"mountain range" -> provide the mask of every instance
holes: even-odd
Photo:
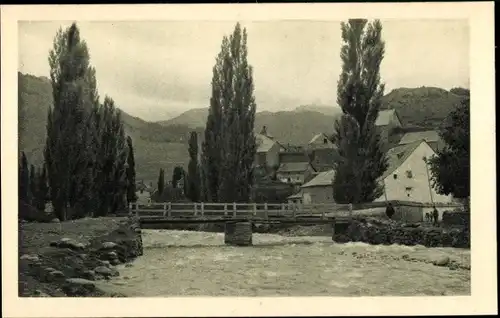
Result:
[[[155,183],[160,168],[164,168],[167,176],[171,175],[174,167],[178,165],[187,167],[188,160],[187,141],[191,131],[197,131],[202,138],[207,115],[208,108],[192,109],[168,120],[157,122],[146,121],[122,111],[122,117],[126,133],[132,137],[134,145],[138,180]],[[24,151],[30,163],[37,165],[42,163],[45,140],[47,112],[52,103],[51,83],[47,78],[18,73],[19,129],[19,150]],[[320,132],[331,133],[335,119],[342,113],[338,106],[313,105],[301,105],[291,111],[282,111],[274,112],[264,111],[256,113],[255,130],[259,131],[264,125],[274,138],[284,144],[304,145],[315,135]],[[396,108],[404,125],[436,128],[463,97],[440,88],[428,87],[418,88],[398,88],[383,97],[383,108]]]

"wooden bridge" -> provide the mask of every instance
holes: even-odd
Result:
[[[342,223],[349,223],[352,218],[352,206],[337,204],[301,204],[235,203],[177,203],[167,202],[146,204],[134,203],[129,205],[129,214],[138,216],[143,227],[147,228],[153,225],[157,228],[163,224],[188,224],[225,223],[225,243],[232,245],[251,245],[252,228],[253,224],[319,224],[332,224],[332,231],[335,231],[335,224]]]
[[[153,203],[149,204],[131,203],[129,206],[129,214],[134,214],[140,218],[142,222],[151,223],[208,223],[234,221],[271,222],[284,222],[291,223],[330,221],[333,219],[342,220],[348,220],[352,218],[352,206],[345,204],[289,204],[285,203],[279,204],[257,203],[177,203],[167,202],[165,203]]]

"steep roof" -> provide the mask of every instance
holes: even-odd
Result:
[[[334,169],[319,173],[318,175],[308,182],[301,186],[303,188],[309,187],[324,186],[328,186],[332,185],[333,180],[335,173]]]
[[[278,169],[277,172],[303,172],[307,170],[309,166],[309,162],[288,162],[286,163],[281,163]]]
[[[378,116],[375,123],[376,126],[385,126],[389,124],[391,119],[394,114],[399,118],[395,109],[389,109],[385,110],[380,110],[378,114]]]
[[[298,199],[302,198],[302,191],[298,191],[300,192],[294,194],[287,197],[287,199]]]
[[[273,147],[276,142],[272,139],[265,135],[256,133],[255,134],[257,146],[257,152],[266,152],[268,151]]]
[[[403,145],[399,145],[392,148],[388,150],[387,154],[388,162],[388,168],[384,174],[378,180],[383,180],[394,172],[398,168],[403,164],[406,159],[410,156],[421,143],[426,142],[423,140],[418,140],[411,143]]]
[[[427,130],[429,131],[411,132],[405,133],[402,137],[399,143],[399,144],[403,145],[404,144],[408,144],[414,142],[418,140],[424,140],[427,142],[436,142],[440,141],[441,137],[440,139],[438,132],[434,130]]]
[[[315,143],[318,139],[323,143],[323,140],[326,138],[328,141],[328,136],[327,136],[323,133],[319,133],[315,135],[309,142],[309,144]]]

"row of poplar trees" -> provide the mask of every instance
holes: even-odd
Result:
[[[120,112],[112,99],[106,95],[102,104],[97,90],[96,71],[90,64],[89,50],[85,41],[81,39],[78,26],[74,23],[65,30],[59,29],[54,39],[53,48],[49,53],[50,76],[53,93],[53,104],[48,113],[46,143],[44,153],[44,164],[47,172],[50,197],[56,216],[61,220],[90,216],[103,216],[124,208],[126,201],[135,201],[135,166],[132,142],[130,137],[126,138]]]
[[[248,202],[251,198],[251,191],[254,179],[252,166],[256,149],[256,142],[253,132],[256,106],[253,92],[254,88],[252,69],[247,60],[247,34],[238,22],[231,36],[223,38],[221,49],[213,69],[212,92],[200,162],[198,160],[196,132],[192,134],[189,142],[190,162],[188,168],[188,197],[193,201],[222,202]],[[333,190],[336,202],[343,203],[370,202],[384,193],[377,180],[387,170],[388,164],[375,123],[379,111],[384,90],[384,85],[380,83],[380,65],[384,55],[385,45],[381,38],[382,25],[379,20],[369,23],[364,19],[353,19],[341,24],[343,44],[341,50],[342,70],[337,88],[337,101],[343,112],[343,116],[334,123],[334,141],[337,146],[341,160],[336,163]]]

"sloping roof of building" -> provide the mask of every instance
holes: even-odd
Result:
[[[407,144],[420,140],[424,140],[429,143],[430,142],[436,142],[440,141],[441,137],[440,139],[438,132],[434,130],[429,130],[425,131],[415,132],[410,132],[406,133],[402,136],[400,141],[399,144],[404,145],[402,144]]]
[[[398,168],[403,164],[406,159],[410,156],[421,143],[426,142],[423,140],[418,140],[411,143],[403,145],[399,145],[390,149],[387,153],[388,163],[388,168],[384,174],[378,180],[383,180],[394,172]]]
[[[378,116],[375,123],[376,126],[385,126],[389,124],[392,116],[393,116],[395,113],[397,117],[397,113],[395,109],[389,109],[385,110],[380,110],[378,114]]]
[[[279,160],[281,163],[302,162],[308,162],[309,160],[307,153],[304,151],[293,151],[295,152],[289,151],[284,151],[279,154]]]
[[[289,162],[285,163],[281,163],[277,171],[278,173],[291,172],[303,172],[307,170],[310,165],[308,162]]]
[[[302,191],[299,191],[299,192],[289,196],[289,197],[286,198],[288,199],[298,199],[302,198]]]
[[[260,152],[266,152],[268,151],[274,146],[275,142],[274,140],[265,135],[256,133],[255,136],[256,138],[257,150],[255,151]]]
[[[332,168],[332,170],[325,171],[318,174],[318,175],[308,182],[301,186],[303,188],[309,187],[324,186],[328,186],[332,185],[335,172]]]
[[[322,144],[325,138],[328,140],[328,137],[323,133],[319,133],[315,135],[309,142],[309,144],[315,143],[315,142],[319,140],[320,140]]]

